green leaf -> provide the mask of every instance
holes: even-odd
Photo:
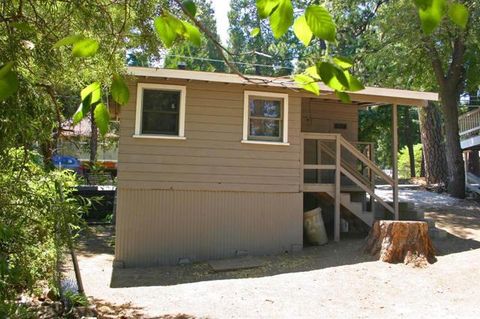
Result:
[[[61,39],[54,44],[53,47],[54,48],[58,48],[62,46],[72,45],[76,43],[81,40],[85,39],[85,37],[81,35],[72,35]]]
[[[320,79],[320,75],[318,73],[317,66],[311,66],[305,70],[305,74],[309,75],[309,76],[314,78],[316,79]]]
[[[270,26],[272,30],[274,37],[278,39],[287,32],[289,28],[293,23],[293,8],[292,4],[290,0],[278,0],[279,4],[269,17]]]
[[[344,74],[347,79],[348,83],[347,90],[352,92],[359,91],[365,89],[364,85],[354,76],[348,71],[346,70],[345,69]]]
[[[261,19],[264,19],[270,16],[274,10],[278,7],[280,1],[278,0],[257,0],[256,3],[258,13]]]
[[[253,37],[257,37],[255,36],[259,35],[260,31],[260,28],[257,27],[253,29],[250,33],[250,35]]]
[[[351,100],[349,94],[345,92],[337,91],[336,89],[335,93],[343,103],[351,103]]]
[[[201,34],[196,26],[193,25],[185,21],[181,21],[184,26],[184,28],[185,32],[184,32],[183,36],[193,44],[196,46],[200,46],[201,44]]]
[[[12,70],[14,63],[15,62],[11,61],[6,63],[0,67],[0,78],[4,76],[9,72]]]
[[[448,13],[449,16],[452,21],[456,24],[463,29],[465,29],[466,28],[469,17],[469,13],[467,8],[465,5],[458,3],[453,3],[450,7]]]
[[[90,104],[95,104],[101,101],[101,86],[99,82],[93,82],[82,90],[80,94],[81,95],[81,99],[82,101],[86,99],[90,96],[91,96]]]
[[[348,90],[349,83],[343,71],[334,65],[328,62],[320,62],[318,66],[318,72],[322,80],[326,85],[335,90],[342,91]]]
[[[305,74],[297,74],[293,76],[295,82],[303,89],[310,92],[314,93],[315,95],[319,95],[320,93],[320,89],[318,84],[315,80],[315,79]]]
[[[0,68],[0,74],[2,74],[0,77],[0,101],[2,101],[13,95],[17,91],[19,86],[19,82],[15,72],[12,71],[11,68],[13,64],[8,63]]]
[[[99,47],[99,44],[97,40],[87,38],[87,39],[80,40],[74,43],[72,50],[72,55],[76,57],[86,57],[93,56],[97,51]]]
[[[306,8],[305,15],[306,21],[314,35],[322,39],[327,41],[334,42],[336,34],[336,26],[331,15],[324,7],[317,5],[312,5]]]
[[[354,64],[352,60],[348,58],[340,56],[337,56],[333,58],[334,63],[344,70],[353,67],[353,63]]]
[[[432,0],[431,5],[425,9],[419,8],[419,15],[423,31],[427,35],[431,34],[440,23],[444,14],[446,5],[446,0]]]
[[[306,46],[308,46],[310,42],[313,35],[313,34],[308,25],[304,14],[296,19],[293,26],[293,30],[297,38]]]
[[[166,12],[162,16],[158,17],[154,21],[154,25],[156,33],[159,38],[167,48],[171,47],[177,38],[178,35],[182,35],[185,31],[184,29],[185,27],[180,20]]]
[[[182,4],[189,13],[190,13],[194,18],[197,12],[197,9],[195,4],[194,1],[190,0],[186,0],[182,2]]]
[[[99,82],[94,82],[89,85],[82,90],[80,94],[82,101],[78,108],[73,117],[73,124],[75,125],[79,123],[89,112],[91,107],[100,103],[101,101],[101,86]]]
[[[111,93],[114,100],[121,105],[124,105],[128,103],[129,99],[130,96],[128,87],[123,78],[117,75],[114,75],[111,87]]]
[[[90,105],[89,103],[85,103],[81,102],[76,112],[74,113],[73,118],[73,125],[75,125],[79,123],[88,113],[90,109]]]
[[[108,109],[105,105],[104,103],[100,103],[95,106],[94,113],[94,119],[97,126],[101,134],[104,135],[108,132],[109,123],[110,119],[110,115]]]

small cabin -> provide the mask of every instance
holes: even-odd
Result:
[[[374,209],[382,209],[393,218],[398,218],[398,174],[395,166],[391,177],[375,164],[372,144],[368,141],[358,141],[358,113],[361,108],[379,105],[393,105],[394,119],[392,125],[394,144],[393,155],[397,153],[396,105],[425,106],[429,100],[438,100],[437,94],[380,88],[370,88],[350,94],[351,103],[341,103],[329,87],[321,86],[321,94],[317,96],[301,90],[287,78],[274,78],[181,70],[129,67],[131,100],[121,111],[118,162],[118,184],[116,222],[115,265],[122,267],[165,265],[232,257],[243,254],[258,255],[295,251],[303,248],[303,213],[307,208],[322,206],[333,240],[341,240],[340,221],[347,216],[369,228],[375,218]],[[380,180],[391,186],[393,201],[387,202],[375,194],[375,183]]]

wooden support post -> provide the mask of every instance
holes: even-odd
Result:
[[[399,198],[398,191],[398,119],[397,104],[392,104],[392,133],[393,138],[392,145],[392,151],[393,171],[392,171],[394,183],[393,188],[393,199],[395,220],[399,220]]]
[[[338,242],[340,239],[340,207],[341,185],[341,148],[340,139],[338,135],[335,140],[336,144],[336,150],[335,155],[336,153],[335,162],[336,167],[335,174],[335,194],[334,215],[334,240]]]
[[[303,192],[305,180],[304,179],[304,166],[305,160],[304,156],[305,148],[305,139],[302,133],[301,135],[301,143],[300,155],[301,159],[300,166],[300,191]]]
[[[375,174],[371,168],[369,168],[370,176],[370,180],[373,190],[374,192],[375,190]],[[370,144],[370,159],[375,165],[376,163],[375,158],[375,154],[374,145],[372,144]],[[370,210],[374,215],[375,217],[375,202],[373,196],[370,196]]]

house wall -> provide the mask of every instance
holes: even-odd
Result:
[[[193,261],[234,256],[237,251],[245,250],[252,254],[284,252],[303,243],[302,221],[302,194],[300,190],[300,150],[301,98],[293,92],[289,97],[289,146],[244,144],[240,142],[242,138],[244,90],[267,91],[256,87],[230,84],[149,79],[144,78],[137,81],[145,83],[161,83],[187,86],[186,101],[185,140],[175,140],[134,138],[136,82],[130,83],[131,98],[129,104],[122,108],[119,146],[116,260],[128,266],[139,266],[177,263],[180,258],[188,258]],[[268,92],[287,92],[281,89],[269,89]]]
[[[341,103],[342,102],[305,98],[302,101],[302,131],[307,132],[330,133],[340,133],[346,139],[353,142],[358,140],[358,118],[359,120],[358,108],[356,105]],[[339,123],[348,125],[346,129],[335,129],[334,124]]]

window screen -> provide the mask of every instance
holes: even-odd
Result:
[[[281,141],[283,134],[282,120],[283,116],[283,99],[267,99],[259,97],[249,97],[249,139],[254,140]]]
[[[142,121],[141,128],[141,134],[143,134],[179,135],[180,92],[181,91],[171,91],[161,90],[143,89]]]

